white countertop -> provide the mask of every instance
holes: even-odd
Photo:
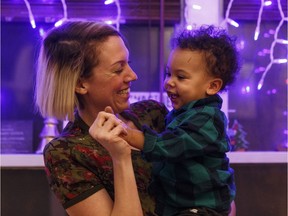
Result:
[[[245,164],[266,163],[264,164],[271,163],[288,163],[287,152],[270,152],[266,151],[260,152],[249,151],[245,152],[230,152],[226,155],[229,157],[231,164]],[[0,157],[1,167],[4,168],[44,168],[43,158],[43,154],[1,154]]]

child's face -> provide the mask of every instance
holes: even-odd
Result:
[[[164,83],[164,87],[171,101],[172,105],[174,109],[178,109],[184,105],[192,101],[204,98],[208,96],[208,89],[210,88],[213,77],[208,74],[204,57],[204,53],[199,51],[193,51],[186,49],[177,48],[171,52],[168,61],[166,70],[166,74]]]

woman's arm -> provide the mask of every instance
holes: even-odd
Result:
[[[93,138],[94,138],[109,151],[113,161],[114,184],[115,196],[115,200],[113,202],[105,189],[100,190],[90,197],[67,209],[67,213],[72,216],[91,216],[95,215],[100,216],[108,216],[112,215],[119,216],[142,216],[143,213],[138,193],[131,157],[131,150],[130,145],[119,136],[119,134],[124,133],[123,128],[119,119],[112,117],[112,114],[104,112],[100,112],[98,116],[90,128],[89,132]]]
[[[143,215],[138,193],[132,165],[131,156],[129,162],[129,158],[126,162],[124,160],[113,162],[114,177],[115,199],[114,203],[105,189],[99,191],[82,201],[66,209],[67,213],[71,216],[108,216],[112,215],[119,216],[139,216]]]

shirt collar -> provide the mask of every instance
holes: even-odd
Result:
[[[188,110],[199,107],[208,106],[216,107],[220,109],[221,109],[223,100],[222,99],[218,94],[216,94],[205,98],[193,101],[190,102],[180,108],[176,110],[174,109],[170,111],[167,115],[166,120],[166,124],[172,121],[172,119],[181,114],[182,113],[186,112]]]

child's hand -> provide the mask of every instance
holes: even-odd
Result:
[[[123,128],[123,129],[122,133],[121,133],[118,135],[122,137],[127,136],[127,129],[129,125],[123,122],[123,120],[122,122],[120,118],[119,120],[118,118],[119,122]],[[103,110],[106,112],[111,114],[115,114],[114,113],[113,109],[109,106],[108,106]],[[116,115],[115,118],[117,118]]]
[[[119,160],[131,154],[131,149],[129,144],[123,139],[121,134],[126,135],[127,135],[127,131],[126,130],[123,126],[124,123],[113,114],[102,111],[103,112],[99,112],[97,117],[89,129],[89,132],[91,136],[95,139],[110,153],[111,157],[117,160]]]

